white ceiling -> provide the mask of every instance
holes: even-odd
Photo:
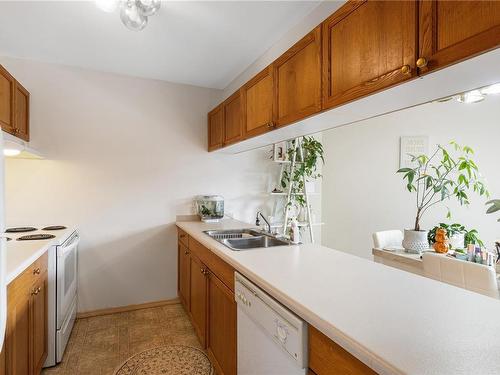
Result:
[[[318,5],[319,1],[279,1],[187,2],[163,1],[159,14],[150,17],[148,26],[140,32],[130,31],[121,23],[118,12],[106,13],[97,8],[94,1],[28,1],[0,2],[0,55],[43,61],[135,76],[221,89],[225,87],[240,73]]]

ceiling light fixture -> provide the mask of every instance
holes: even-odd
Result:
[[[480,90],[482,94],[486,95],[495,94],[500,94],[500,83],[498,83],[488,86],[485,87]]]
[[[17,142],[8,140],[6,140],[8,139],[4,140],[4,147],[3,152],[5,156],[16,156],[20,154],[25,148],[24,145]]]
[[[466,92],[461,94],[457,96],[457,101],[468,104],[471,103],[475,103],[483,101],[485,99],[485,95],[484,95],[478,90],[471,90],[473,91]]]
[[[161,6],[161,0],[96,0],[96,5],[102,10],[106,12],[114,12],[119,6],[120,10],[120,17],[124,25],[131,30],[135,31],[139,31],[145,28],[148,22],[148,17],[156,14]]]
[[[119,0],[96,0],[96,4],[98,8],[105,12],[106,12],[110,13],[115,11],[116,10],[118,6]]]

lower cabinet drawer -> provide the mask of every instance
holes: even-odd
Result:
[[[234,291],[234,268],[228,264],[220,258],[210,250],[194,239],[190,237],[189,245],[189,249],[193,255],[194,254],[209,268],[211,272],[215,274],[233,293]]]
[[[312,326],[309,326],[309,366],[311,370],[308,374],[323,375],[343,374],[347,375],[376,374],[375,372],[344,349]]]

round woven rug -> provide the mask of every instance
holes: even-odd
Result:
[[[204,352],[196,348],[182,345],[168,345],[147,350],[131,357],[116,370],[115,375],[213,375],[214,371],[212,366],[208,358]]]

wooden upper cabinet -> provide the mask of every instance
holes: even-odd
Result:
[[[30,95],[28,91],[18,82],[15,83],[14,98],[14,105],[15,127],[15,135],[20,138],[26,141],[29,141],[29,109]]]
[[[237,91],[227,99],[224,103],[224,146],[238,141],[242,138],[243,134],[242,123],[242,111],[241,98],[240,91]]]
[[[237,370],[236,360],[237,356],[237,347],[236,324],[237,312],[234,294],[230,289],[211,272],[208,279],[208,327],[207,350],[218,375],[237,375]]]
[[[224,105],[220,104],[208,114],[208,151],[214,150],[223,146],[224,134]]]
[[[250,137],[264,133],[274,128],[273,115],[273,102],[274,98],[273,93],[274,88],[273,73],[271,65],[258,74],[243,86],[241,90],[241,94],[243,118],[243,135],[245,138]]]
[[[446,1],[424,0],[419,2],[419,59],[418,64],[422,73],[438,69],[500,46],[500,1]]]
[[[3,130],[26,141],[29,141],[29,92],[18,82],[11,76],[7,70],[0,65],[0,125]]]
[[[330,108],[373,93],[416,76],[415,64],[417,49],[417,6],[415,1],[369,1],[351,1],[347,3],[323,23],[323,108]]]
[[[14,92],[15,80],[0,64],[0,125],[4,131],[11,133],[15,133],[14,120]]]
[[[275,96],[274,104],[275,122],[278,127],[300,120],[321,111],[321,27],[318,26],[293,46],[273,63],[274,72]]]

